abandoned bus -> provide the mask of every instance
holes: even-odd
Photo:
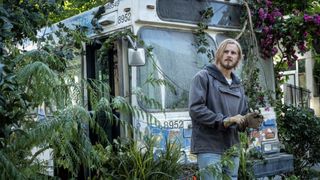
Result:
[[[213,60],[208,57],[208,53],[212,55],[220,42],[234,34],[240,33],[242,28],[240,21],[242,5],[240,0],[209,0],[203,1],[187,0],[115,0],[106,4],[100,18],[95,21],[100,28],[100,33],[93,31],[92,19],[99,8],[96,8],[62,21],[68,27],[75,25],[85,26],[89,28],[88,37],[102,42],[114,34],[127,30],[144,42],[143,47],[136,42],[138,40],[127,37],[115,39],[103,62],[98,60],[97,51],[101,48],[101,44],[85,44],[85,54],[79,58],[79,75],[85,79],[97,79],[110,84],[112,95],[126,97],[132,106],[138,107],[156,118],[158,123],[149,123],[147,119],[140,117],[131,117],[125,114],[119,114],[120,118],[125,120],[134,127],[140,130],[141,134],[149,134],[155,136],[157,140],[157,146],[160,150],[164,148],[166,138],[179,144],[184,155],[182,162],[187,163],[195,163],[196,159],[190,152],[191,128],[191,120],[188,113],[188,101],[189,87],[192,77],[202,68]],[[208,9],[212,8],[213,16],[205,22],[208,27],[205,31],[204,36],[210,50],[205,53],[198,53],[197,38],[194,32],[199,28],[198,24],[201,20],[200,12]],[[271,61],[262,61],[258,63],[261,74],[262,86],[274,91],[273,65]],[[262,146],[262,151],[268,153],[268,151],[277,153],[279,149],[277,136],[274,136]],[[130,135],[126,130],[117,126],[111,126],[108,130],[108,135],[113,138],[120,136],[125,137]],[[133,91],[139,88],[148,98],[156,100],[161,105],[157,106],[142,102]],[[146,83],[155,79],[166,83],[158,84]],[[150,47],[152,55],[147,55],[146,47]],[[235,72],[240,75],[241,67]],[[134,134],[135,138],[141,137]],[[275,121],[273,115],[271,120]],[[268,77],[263,75],[268,73]]]

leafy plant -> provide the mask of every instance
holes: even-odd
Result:
[[[154,156],[152,141],[142,149],[132,139],[130,143],[119,144],[112,142],[108,142],[105,131],[96,120],[101,113],[109,124],[119,124],[125,126],[130,130],[136,130],[115,115],[115,111],[127,114],[133,117],[147,119],[149,124],[160,125],[153,116],[136,107],[131,106],[126,97],[110,96],[110,87],[106,84],[92,79],[76,81],[71,77],[75,74],[70,73],[69,68],[77,64],[72,60],[82,53],[82,43],[91,43],[86,37],[82,27],[77,27],[74,31],[61,24],[57,25],[59,30],[43,36],[37,39],[36,34],[37,30],[48,23],[49,8],[48,4],[35,1],[28,3],[24,1],[18,1],[10,4],[6,0],[4,6],[0,7],[1,32],[0,63],[0,113],[1,117],[0,132],[0,165],[1,179],[13,178],[18,179],[39,179],[48,178],[48,168],[54,168],[47,165],[49,163],[38,158],[41,153],[48,150],[52,152],[56,167],[63,169],[68,173],[68,178],[77,178],[82,167],[99,173],[92,175],[92,178],[107,177],[118,177],[117,174],[111,174],[118,169],[108,169],[110,165],[104,166],[105,159],[112,158],[114,154],[125,153],[118,157],[126,157],[132,164],[120,164],[123,171],[128,170],[133,165],[141,174],[134,171],[127,177],[131,180],[131,175],[147,179],[154,178],[162,178],[171,179],[178,176],[181,165],[177,163],[180,156],[180,148],[168,141],[166,151],[159,152],[158,157]],[[25,38],[30,38],[34,43],[34,50],[26,52],[15,46]],[[88,113],[81,99],[82,88],[87,89],[93,111]],[[109,48],[112,42],[129,34],[125,31],[110,37],[105,43],[102,50]],[[39,106],[43,106],[46,113],[42,121],[35,121],[37,116],[34,112]],[[149,99],[138,89],[136,95],[147,103],[158,106],[155,100]],[[100,137],[94,146],[88,136],[89,128]],[[110,154],[100,151],[104,144],[121,152],[114,151]],[[29,13],[35,18],[21,18],[25,23],[14,18],[19,17],[29,17]],[[105,167],[109,170],[106,175],[103,171]],[[104,54],[100,50],[101,58]],[[121,163],[124,159],[118,159]],[[57,8],[53,4],[52,8]],[[149,151],[139,151],[145,149]]]
[[[94,178],[101,179],[169,179],[173,179],[177,178],[182,171],[182,164],[178,163],[181,156],[180,147],[175,145],[175,143],[168,140],[166,141],[166,145],[164,150],[155,150],[155,139],[151,137],[145,137],[145,141],[139,143],[132,139],[119,139],[114,141],[114,146],[108,146],[104,148],[100,145],[96,146],[100,156],[103,161],[103,165],[100,167],[95,167],[98,175]]]
[[[199,169],[196,173],[196,176],[201,178],[205,175],[203,174],[210,174],[217,178],[218,179],[229,180],[232,178],[222,170],[222,167],[232,169],[234,166],[233,157],[239,156],[239,147],[236,145],[229,148],[229,149],[222,154],[221,159],[220,161],[207,167],[203,169]]]
[[[305,179],[310,179],[310,168],[319,162],[320,156],[320,150],[319,152],[320,144],[319,138],[320,128],[320,119],[314,115],[315,114],[308,109],[297,107],[283,105],[277,109],[279,109],[277,121],[279,132],[279,137],[281,141],[284,145],[287,152],[293,154],[295,158],[294,161],[294,174],[299,177]]]
[[[261,159],[261,157],[258,157],[252,154],[252,151],[249,151],[248,148],[248,144],[249,140],[247,134],[245,133],[241,133],[240,136],[240,143],[241,141],[240,148],[240,155],[239,172],[238,177],[239,175],[239,179],[247,180],[254,179],[254,173],[252,168],[253,164],[253,161],[250,161],[256,159]]]
[[[60,34],[59,45],[39,44],[38,49],[23,53],[14,46],[9,46],[6,50],[7,54],[1,58],[5,64],[1,66],[1,99],[3,100],[1,104],[1,121],[0,132],[1,144],[0,149],[1,157],[6,163],[0,164],[1,178],[6,179],[13,176],[18,179],[33,178],[44,178],[48,167],[47,162],[38,159],[38,155],[47,150],[51,150],[53,152],[57,165],[65,168],[72,172],[72,176],[76,177],[80,164],[89,167],[94,163],[100,163],[95,158],[91,143],[87,135],[87,124],[97,126],[86,110],[80,106],[73,106],[69,95],[79,84],[68,84],[72,81],[64,73],[69,64],[70,60],[74,58],[70,54],[70,46],[74,47],[76,42],[69,40],[82,33],[80,29],[78,34],[61,26],[64,33]],[[45,104],[48,116],[44,117],[44,121],[40,123],[35,121],[35,116],[31,112],[41,104]],[[74,48],[72,51],[72,55],[76,53],[78,49]],[[48,40],[49,36],[41,39]],[[35,152],[31,151],[37,147]]]

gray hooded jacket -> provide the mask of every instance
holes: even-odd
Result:
[[[239,137],[238,133],[240,129],[236,124],[225,128],[222,122],[229,117],[239,114],[244,115],[248,111],[247,101],[245,96],[243,87],[241,86],[240,81],[233,73],[231,75],[233,84],[229,85],[222,73],[218,70],[216,66],[211,64],[206,67],[195,75],[192,81],[189,94],[189,111],[192,121],[192,128],[191,151],[193,153],[214,153],[221,154],[234,145],[239,143]]]

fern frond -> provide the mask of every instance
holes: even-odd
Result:
[[[168,88],[173,94],[177,94],[177,92],[175,88],[175,85],[171,83],[171,82],[166,79],[156,78],[154,77],[153,73],[150,73],[147,78],[145,82],[144,83],[144,84],[148,84],[148,83],[152,85],[154,87],[160,86],[164,86]]]
[[[147,123],[150,125],[160,126],[160,121],[155,117],[151,114],[146,112],[142,109],[136,106],[132,106],[124,97],[120,96],[117,96],[112,99],[112,101],[111,106],[115,109],[121,112],[125,113],[130,114],[135,118],[141,118],[146,119]]]
[[[18,169],[16,167],[10,160],[11,159],[7,158],[5,154],[0,150],[0,168],[1,176],[6,178],[7,179],[13,178],[14,179],[26,179],[24,175],[20,173]]]
[[[145,103],[145,105],[159,109],[162,111],[165,110],[162,107],[161,103],[156,100],[156,99],[148,97],[148,96],[144,94],[141,88],[137,88],[132,90],[134,95],[136,95],[139,100],[144,103]]]
[[[41,123],[40,123],[35,127],[26,131],[17,138],[15,142],[10,144],[6,147],[6,151],[16,152],[17,150],[22,149],[30,149],[35,146],[43,143],[49,138],[51,133],[55,133],[53,132],[61,125],[61,121],[58,119],[53,118],[45,120]]]
[[[66,66],[66,62],[61,59],[56,57],[51,51],[51,53],[45,50],[37,49],[35,50],[33,50],[25,52],[22,54],[21,54],[14,59],[15,62],[18,66],[23,67],[35,61],[35,60],[43,63],[48,65],[50,69],[55,70],[59,72],[63,72],[65,70]]]
[[[53,149],[57,149],[54,151],[59,154],[58,159],[59,159],[58,163],[62,166],[66,167],[69,171],[74,172],[78,170],[80,162],[86,167],[97,166],[101,163],[96,152],[91,143],[89,138],[88,133],[89,126],[96,129],[100,137],[106,141],[107,137],[104,131],[95,120],[91,117],[90,113],[80,106],[71,106],[62,111],[59,118],[64,120],[58,135],[57,132],[54,138],[54,144]],[[69,131],[65,131],[66,128]]]
[[[55,93],[54,88],[55,87],[60,85],[60,82],[58,78],[58,74],[56,73],[51,69],[44,63],[39,61],[36,61],[23,67],[17,74],[17,77],[20,83],[25,85],[25,90],[27,94],[33,97],[34,104],[37,106],[48,99],[52,99],[53,98]]]
[[[99,102],[102,97],[109,99],[111,98],[111,93],[110,95],[111,90],[110,85],[102,81],[93,79],[89,79],[86,81],[82,81],[84,88],[86,88],[88,92],[91,106],[94,108],[92,109],[97,109],[98,102]]]

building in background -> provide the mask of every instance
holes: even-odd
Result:
[[[314,110],[316,116],[320,116],[320,82],[316,81],[313,71],[315,63],[315,58],[313,53],[310,51],[302,55],[298,55],[299,59],[294,66],[293,66],[288,70],[282,73],[289,78],[288,79],[287,83],[283,85],[284,95],[284,103],[302,107],[308,107]]]

